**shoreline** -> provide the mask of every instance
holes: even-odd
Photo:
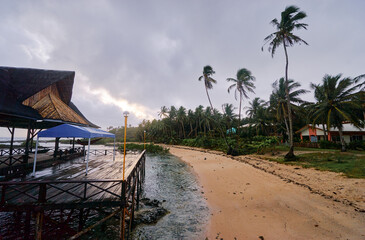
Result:
[[[339,194],[335,192],[336,198],[317,190],[317,186],[311,186],[312,182],[316,182],[319,178],[310,179],[306,176],[310,173],[318,176],[323,175],[323,182],[336,177],[339,181],[344,180],[338,174],[318,171],[311,169],[299,169],[294,166],[281,165],[250,156],[231,157],[216,151],[180,146],[169,146],[170,153],[178,157],[191,167],[201,186],[203,197],[207,201],[211,214],[209,222],[206,227],[206,238],[211,239],[263,239],[267,238],[274,239],[365,239],[365,231],[363,227],[365,220],[365,214],[363,210],[364,198],[357,199],[358,195],[353,193],[354,200],[349,197],[342,199],[343,195],[348,195],[351,184],[357,185],[361,197],[364,190],[365,183],[364,179],[349,179],[350,187],[341,187],[346,190]],[[303,179],[307,180],[306,184],[302,184]],[[292,179],[297,173],[297,179]]]

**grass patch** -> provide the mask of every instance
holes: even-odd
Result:
[[[297,165],[301,166],[305,168],[314,168],[318,170],[330,171],[340,173],[342,173],[346,176],[352,178],[365,178],[365,155],[361,154],[362,155],[351,153],[346,153],[334,152],[336,153],[328,152],[323,153],[317,152],[319,153],[309,153],[298,155],[296,161],[286,161],[282,158],[271,158],[270,160],[290,165]]]

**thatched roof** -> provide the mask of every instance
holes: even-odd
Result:
[[[75,72],[69,71],[60,71],[36,69],[7,67],[0,67],[0,126],[16,125],[16,127],[27,127],[29,120],[33,121],[33,125],[39,126],[45,128],[57,125],[61,123],[74,123],[88,126],[97,127],[85,118],[71,101]]]
[[[33,95],[47,87],[55,83],[57,84],[57,88],[61,90],[60,93],[61,100],[67,104],[69,104],[72,95],[72,91],[74,80],[75,72],[71,71],[60,71],[50,70],[36,69],[24,68],[4,67],[0,67],[1,74],[0,75],[3,80],[14,89],[18,100],[22,102]]]

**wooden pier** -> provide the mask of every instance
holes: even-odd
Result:
[[[37,172],[38,178],[33,179],[29,176],[24,180],[0,182],[0,212],[12,213],[15,219],[12,225],[0,226],[1,229],[8,229],[10,236],[13,231],[19,231],[23,239],[33,239],[64,238],[75,239],[111,218],[119,217],[120,227],[120,239],[128,237],[133,226],[134,214],[135,209],[139,207],[139,202],[145,174],[145,151],[137,155],[127,155],[125,175],[126,179],[122,181],[122,169],[123,163],[119,154],[114,162],[109,156],[105,157],[95,156],[90,159],[88,176],[84,174],[85,165],[82,157],[65,164],[63,168],[57,168],[57,166]],[[99,219],[93,221],[89,219],[93,212],[98,214]],[[107,154],[104,150],[102,153]]]

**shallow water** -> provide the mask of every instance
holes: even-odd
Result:
[[[133,233],[133,239],[201,239],[204,232],[204,227],[208,220],[209,211],[205,201],[201,194],[200,188],[195,177],[191,171],[190,167],[175,156],[170,155],[166,156],[147,156],[146,167],[146,181],[144,187],[144,197],[152,199],[156,199],[162,202],[162,207],[166,208],[170,213],[161,219],[154,225],[141,225],[136,228]]]

